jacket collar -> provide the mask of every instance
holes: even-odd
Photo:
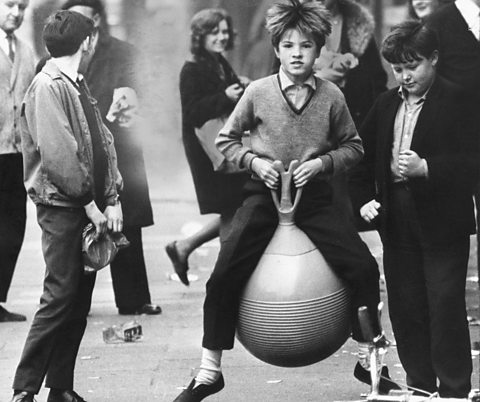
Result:
[[[52,59],[48,59],[41,71],[48,75],[53,79],[62,79],[65,74],[65,76],[68,74],[63,73],[57,65]],[[78,79],[83,79],[83,77],[79,72],[76,78],[68,76],[74,82]]]

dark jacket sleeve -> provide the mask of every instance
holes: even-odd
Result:
[[[460,191],[467,189],[473,190],[473,186],[479,180],[480,162],[480,140],[479,142],[480,122],[479,116],[476,110],[476,106],[464,99],[457,99],[455,103],[449,108],[448,112],[452,121],[456,123],[452,125],[452,132],[449,138],[449,147],[448,152],[430,157],[426,157],[429,174],[429,183],[438,191],[442,192],[442,187],[456,188]]]
[[[180,76],[180,93],[184,116],[194,127],[201,127],[207,121],[228,114],[232,111],[234,104],[226,95],[224,89],[220,87],[216,92],[207,94],[203,86],[206,83],[201,81],[205,79],[201,66],[196,63],[187,63],[182,69]]]

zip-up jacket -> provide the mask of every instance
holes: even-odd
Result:
[[[53,61],[49,60],[41,71],[34,79],[27,91],[22,106],[22,149],[24,164],[24,179],[27,192],[35,204],[69,207],[82,207],[95,198],[92,140],[86,116],[82,107],[77,88],[59,69]],[[117,168],[116,154],[113,143],[113,136],[103,123],[95,101],[89,94],[90,101],[94,107],[96,118],[105,152],[108,159],[103,197],[107,205],[114,205],[123,181]]]

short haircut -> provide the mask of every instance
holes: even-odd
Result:
[[[225,50],[229,50],[233,48],[234,44],[235,34],[233,27],[232,20],[228,13],[224,9],[218,8],[207,8],[196,13],[192,18],[190,27],[191,31],[191,37],[190,49],[193,56],[197,59],[205,54],[204,42],[206,35],[211,33],[219,24],[220,22],[225,20],[228,28],[229,38]]]
[[[392,28],[391,32],[387,35],[382,44],[381,51],[383,57],[391,64],[396,64],[417,61],[423,58],[430,58],[439,47],[438,39],[436,33],[426,26],[424,22],[414,20],[410,20],[397,25]]]
[[[266,28],[270,34],[273,46],[277,49],[282,38],[286,31],[291,29],[295,29],[307,35],[311,35],[318,48],[319,49],[325,45],[325,39],[331,32],[330,14],[325,7],[318,2],[314,1],[307,1],[302,3],[298,0],[290,0],[290,3],[279,3],[275,4],[267,11],[266,22]]]
[[[105,9],[104,4],[102,0],[68,0],[62,5],[61,9],[63,10],[67,10],[75,6],[82,6],[89,7],[93,9],[95,13],[99,14],[102,18],[105,16]]]
[[[43,31],[43,36],[47,49],[52,57],[58,57],[69,56],[75,54],[84,40],[93,33],[94,27],[93,20],[73,11],[64,10],[56,12],[49,17]]]

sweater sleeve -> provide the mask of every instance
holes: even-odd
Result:
[[[220,131],[215,143],[220,152],[224,155],[227,160],[234,163],[239,168],[249,168],[251,162],[255,156],[248,147],[244,146],[242,142],[242,138],[245,132],[253,129],[255,124],[254,109],[254,89],[255,85],[251,84],[246,90],[228,119],[225,125]]]
[[[342,93],[338,89],[338,96],[332,105],[330,117],[330,124],[331,132],[330,134],[338,146],[325,154],[331,157],[333,165],[333,175],[346,171],[358,164],[363,156],[363,150],[361,138],[358,134]]]
[[[92,180],[88,168],[81,160],[79,156],[80,152],[68,119],[61,101],[50,84],[39,80],[36,84],[35,89],[29,93],[25,99],[25,118],[28,130],[41,156],[41,167],[43,172],[54,185],[66,196],[76,199],[82,199],[86,204],[93,199],[92,192]]]

